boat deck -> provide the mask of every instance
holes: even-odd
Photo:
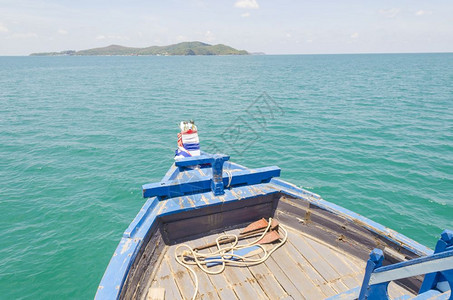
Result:
[[[282,247],[277,250],[262,264],[246,267],[227,266],[223,273],[216,275],[209,275],[205,273],[196,266],[191,266],[198,276],[199,286],[198,299],[323,299],[359,286],[363,278],[366,262],[343,251],[335,248],[313,237],[285,226],[288,231],[288,240]],[[156,288],[163,288],[165,292],[165,299],[191,299],[194,292],[194,280],[191,273],[175,260],[175,249],[177,245],[167,246],[160,260],[160,266],[156,269],[155,274],[149,283],[148,300]],[[218,233],[184,242],[190,246],[195,247],[210,243],[223,233]],[[389,287],[389,293],[391,298],[407,295],[413,296],[413,294],[392,282]],[[226,232],[236,234],[240,233],[240,227]],[[199,252],[206,253],[211,249],[206,249]]]

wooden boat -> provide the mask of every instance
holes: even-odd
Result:
[[[196,299],[326,299],[448,299],[453,281],[453,232],[445,230],[433,251],[403,235],[344,208],[324,200],[320,196],[279,179],[280,169],[276,166],[251,169],[229,161],[229,156],[203,153],[201,156],[185,158],[175,162],[160,182],[143,185],[143,194],[147,201],[124,233],[97,290],[96,299],[191,299],[195,293]],[[215,275],[208,274],[196,265],[184,266],[178,263],[177,257],[190,260],[190,250],[178,255],[177,246],[183,244],[195,248],[211,243],[218,237],[226,233],[238,234],[250,224],[263,218],[279,221],[279,238],[265,247],[273,247],[286,237],[283,243],[262,262],[245,266],[226,266],[223,272]],[[207,254],[217,252],[217,245],[197,252]],[[242,239],[239,244],[247,243],[255,238]],[[231,256],[226,256],[225,260],[234,260]],[[212,269],[221,267],[218,262]]]

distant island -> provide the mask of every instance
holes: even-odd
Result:
[[[205,43],[194,41],[196,42],[186,42],[165,46],[152,46],[144,48],[136,48],[117,45],[111,45],[106,47],[96,48],[78,51],[72,50],[67,50],[59,52],[33,53],[29,56],[111,56],[116,55],[126,56],[159,55],[163,56],[178,55],[250,55],[246,50],[238,50],[223,44],[212,45]]]

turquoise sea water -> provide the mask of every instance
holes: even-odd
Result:
[[[160,180],[172,162],[179,120],[192,118],[198,123],[202,149],[221,149],[232,156],[232,160],[250,167],[277,165],[282,168],[282,178],[319,194],[325,199],[364,215],[432,248],[442,228],[453,227],[453,54],[400,54],[382,55],[256,56],[232,57],[0,57],[0,299],[88,299],[94,296],[98,284],[123,232],[145,201],[141,197],[141,184]],[[265,92],[268,96],[257,98]]]

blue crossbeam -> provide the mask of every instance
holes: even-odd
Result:
[[[449,230],[443,230],[441,237],[436,246],[436,250],[434,254],[413,259],[386,266],[381,266],[384,259],[383,251],[379,249],[374,249],[370,254],[370,258],[367,262],[363,281],[358,299],[361,300],[374,300],[389,299],[388,292],[388,288],[389,282],[419,275],[427,274],[421,288],[417,299],[427,299],[433,293],[432,290],[435,289],[439,281],[447,281],[449,286],[453,288],[453,250],[448,250],[453,245],[453,232]]]
[[[199,155],[201,156],[189,157],[176,161],[175,164],[178,167],[186,167],[199,165],[204,164],[208,164],[212,163],[214,159],[212,155]],[[230,156],[226,155],[218,155],[218,157],[223,159],[225,161],[229,160]]]
[[[211,176],[196,177],[193,181],[181,182],[176,180],[165,182],[146,184],[142,186],[143,190],[143,197],[146,198],[151,197],[170,198],[190,194],[204,192],[211,190]],[[281,169],[275,166],[260,168],[252,170],[245,170],[234,172],[231,178],[230,187],[245,185],[252,185],[270,181],[274,177],[279,177],[280,175]],[[224,185],[227,186],[229,182],[229,178],[228,175],[223,175],[222,180]]]
[[[453,283],[453,250],[439,253],[402,262],[382,267],[375,269],[371,275],[369,282],[370,286],[376,286],[383,283],[388,284],[388,282],[414,276],[416,276],[434,272],[440,272],[448,281]]]

